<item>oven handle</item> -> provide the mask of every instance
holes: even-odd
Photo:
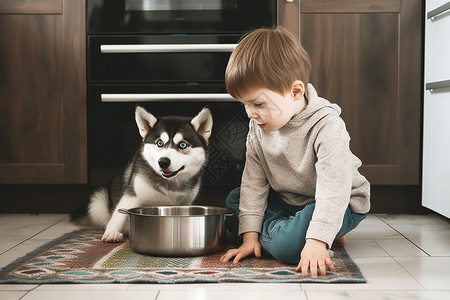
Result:
[[[190,101],[199,102],[205,101],[220,102],[224,102],[237,101],[227,93],[191,93],[187,94],[175,93],[170,94],[162,93],[160,94],[101,94],[101,101],[104,102],[163,102],[186,102]]]
[[[238,44],[154,44],[122,45],[118,45],[101,45],[100,47],[101,53],[160,53],[183,52],[232,52]]]

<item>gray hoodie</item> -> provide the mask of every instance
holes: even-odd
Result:
[[[341,226],[346,208],[350,205],[351,210],[357,213],[367,213],[370,208],[370,183],[356,170],[361,166],[361,162],[349,149],[350,138],[340,114],[341,110],[339,106],[319,97],[313,86],[308,84],[308,104],[304,110],[290,120],[287,124],[277,131],[266,131],[258,127],[255,121],[250,120],[247,142],[246,164],[244,169],[241,186],[239,234],[252,231],[260,233],[267,203],[267,198],[270,187],[279,193],[283,201],[294,206],[304,206],[315,201],[316,206],[305,238],[313,238],[326,242],[330,248]]]

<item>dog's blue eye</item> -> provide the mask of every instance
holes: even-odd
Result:
[[[160,138],[156,143],[156,144],[158,147],[162,147],[164,144],[164,143]]]
[[[180,147],[178,148],[185,149],[187,146],[188,145],[184,142],[180,142],[178,146]]]

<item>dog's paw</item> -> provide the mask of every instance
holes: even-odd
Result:
[[[111,232],[105,232],[102,237],[102,242],[115,243],[119,243],[123,241],[123,234],[117,231],[113,231]]]

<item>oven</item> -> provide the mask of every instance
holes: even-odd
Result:
[[[155,116],[178,115],[194,117],[206,104],[210,107],[214,120],[213,130],[209,145],[209,162],[204,181],[204,189],[230,188],[239,185],[245,159],[245,143],[248,130],[248,121],[243,106],[225,92],[224,73],[230,55],[242,35],[251,29],[277,25],[277,1],[269,0],[163,0],[87,0],[87,35],[88,137],[88,165],[89,183],[95,185],[108,184],[115,173],[129,160],[140,144],[141,140],[134,118],[135,104],[142,105]]]

